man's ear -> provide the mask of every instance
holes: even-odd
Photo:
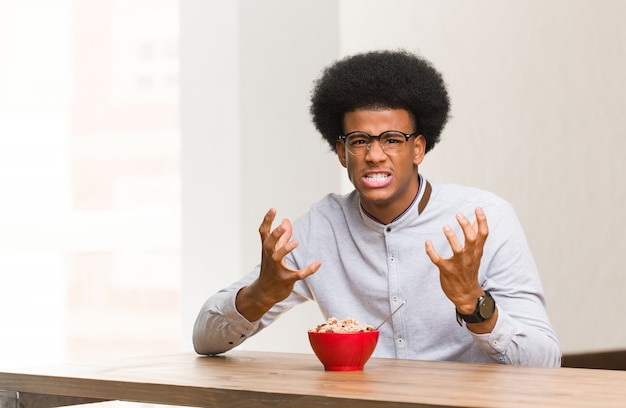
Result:
[[[426,141],[423,135],[420,134],[415,137],[414,142],[414,165],[420,165],[424,159],[426,148]]]
[[[342,166],[345,168],[347,167],[346,158],[345,148],[344,144],[341,140],[337,140],[336,145],[336,149],[338,158]]]

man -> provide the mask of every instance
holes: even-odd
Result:
[[[336,153],[355,190],[344,196],[329,194],[293,223],[286,219],[272,230],[277,211],[270,209],[259,228],[262,244],[262,262],[246,277],[209,298],[197,317],[192,341],[198,354],[219,354],[238,345],[294,306],[308,300],[316,301],[324,317],[352,318],[375,326],[406,300],[406,304],[382,328],[374,356],[380,357],[549,366],[560,365],[559,344],[545,312],[543,292],[538,273],[521,227],[511,205],[491,193],[472,188],[429,181],[417,171],[426,153],[434,147],[449,116],[449,100],[443,79],[428,61],[405,51],[378,51],[350,56],[327,67],[313,89],[311,111],[314,124]]]

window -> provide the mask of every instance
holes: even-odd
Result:
[[[95,2],[21,0],[17,2],[0,2],[0,157],[0,325],[0,360],[5,367],[177,351],[180,347],[180,213],[178,91],[178,2],[173,0],[106,0]]]

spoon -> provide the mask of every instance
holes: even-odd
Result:
[[[393,316],[406,302],[406,300],[404,300],[393,312],[378,325],[375,329],[376,330],[377,330]]]

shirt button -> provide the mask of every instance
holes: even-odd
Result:
[[[396,259],[392,256],[393,257],[390,257],[389,261],[392,262],[396,261],[394,260]]]
[[[403,343],[403,339],[402,338],[398,338],[397,341],[398,344],[402,344]]]
[[[398,296],[393,296],[392,299],[394,302],[398,301]]]
[[[392,231],[391,230],[391,227],[387,227],[386,230],[388,232]]]

